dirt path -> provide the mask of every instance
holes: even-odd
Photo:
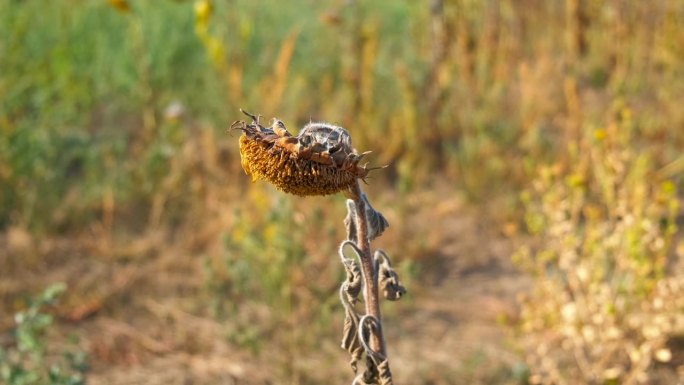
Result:
[[[426,261],[426,270],[422,280],[425,286],[416,290],[410,308],[400,311],[401,323],[397,324],[392,320],[388,320],[393,369],[397,379],[410,383],[448,384],[507,383],[512,381],[511,370],[520,360],[511,345],[510,338],[502,321],[507,318],[514,318],[516,313],[516,293],[527,289],[528,279],[513,267],[509,258],[513,250],[513,244],[496,229],[491,227],[479,212],[454,204],[439,222],[448,230],[440,241],[441,247],[437,253]],[[429,220],[421,220],[417,223],[434,223]]]

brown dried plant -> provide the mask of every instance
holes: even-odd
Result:
[[[289,133],[282,121],[274,118],[271,127],[261,126],[259,116],[241,111],[252,119],[251,123],[236,120],[230,128],[244,131],[240,141],[241,164],[244,170],[255,181],[260,179],[268,181],[284,192],[300,196],[327,195],[343,192],[348,198],[347,203],[348,214],[344,221],[347,232],[347,239],[341,243],[338,252],[346,272],[346,278],[340,288],[340,298],[345,310],[345,315],[342,345],[351,355],[351,366],[356,376],[352,385],[372,384],[388,385],[393,383],[382,328],[379,294],[389,300],[399,300],[406,292],[390,262],[389,256],[383,250],[371,251],[370,241],[381,235],[389,225],[384,216],[372,207],[367,197],[360,188],[359,179],[364,180],[373,168],[360,164],[361,159],[370,152],[359,153],[353,148],[350,134],[346,129],[325,123],[308,123],[296,137]],[[362,292],[365,306],[365,315],[357,311],[356,305]],[[359,374],[358,363],[365,357],[366,369]],[[348,257],[344,252],[350,252],[355,258]]]

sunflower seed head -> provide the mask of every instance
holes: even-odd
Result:
[[[290,133],[282,121],[274,118],[270,127],[264,127],[259,122],[260,116],[241,111],[252,119],[251,123],[237,121],[230,127],[244,131],[240,141],[241,164],[244,170],[253,180],[262,179],[270,182],[283,191],[297,195],[326,195],[349,189],[359,178],[364,180],[370,168],[358,166],[359,160],[370,152],[359,155],[353,147],[351,137],[348,131],[341,127],[325,123],[308,123],[296,137]]]

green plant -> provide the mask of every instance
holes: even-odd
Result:
[[[283,353],[272,357],[272,367],[278,378],[287,378],[291,381],[305,380],[311,375],[298,361],[293,359],[319,345],[321,336],[332,334],[330,325],[336,306],[333,300],[323,301],[315,306],[309,306],[319,298],[330,298],[336,291],[335,279],[340,273],[328,259],[335,246],[326,240],[337,231],[324,220],[325,209],[316,203],[304,204],[293,197],[276,193],[269,185],[254,185],[240,199],[241,205],[233,210],[230,223],[222,237],[222,252],[207,257],[205,261],[205,284],[213,316],[223,321],[223,330],[228,342],[246,348],[256,356],[268,355],[275,350]]]
[[[233,225],[231,231],[223,235],[224,254],[220,262],[222,266],[214,266],[209,259],[206,266],[208,289],[218,295],[227,292],[231,293],[234,300],[230,303],[217,302],[214,307],[215,315],[221,318],[235,311],[235,306],[251,295],[257,295],[262,301],[270,306],[286,306],[291,300],[292,294],[290,270],[292,265],[305,263],[303,245],[304,234],[292,234],[288,230],[297,225],[293,219],[294,209],[291,202],[286,199],[277,199],[270,202],[263,192],[254,191],[244,198],[249,208],[236,208],[233,214]]]
[[[523,248],[513,258],[533,275],[534,291],[523,302],[520,330],[532,374],[530,382],[549,384],[614,384],[653,383],[656,363],[669,363],[673,353],[667,345],[669,339],[684,332],[684,308],[682,279],[668,272],[668,258],[677,229],[675,219],[679,206],[674,183],[657,178],[650,151],[639,147],[635,137],[636,130],[630,109],[621,108],[603,129],[584,128],[578,145],[568,147],[569,167],[559,164],[544,168],[523,197],[527,210],[526,218],[528,229],[539,238],[535,249]]]
[[[62,284],[55,284],[45,289],[42,293],[31,300],[28,309],[15,314],[16,327],[13,332],[12,345],[8,348],[0,348],[0,380],[9,385],[81,385],[86,384],[84,374],[87,369],[85,352],[76,350],[67,350],[62,352],[60,358],[52,357],[49,352],[50,348],[47,340],[47,333],[53,322],[53,316],[45,312],[46,307],[53,304],[65,290],[66,286]]]

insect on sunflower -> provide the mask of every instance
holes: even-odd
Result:
[[[259,123],[260,117],[241,110],[246,115],[252,119],[251,123],[237,121],[232,124],[231,128],[243,130],[243,134],[240,138],[240,146],[241,164],[246,174],[251,175],[253,181],[261,179],[271,183],[284,192],[300,196],[328,195],[347,190],[355,184],[357,179],[364,180],[373,168],[358,164],[370,151],[359,154],[352,146],[351,137],[348,131],[341,127],[325,123],[308,123],[296,137],[288,131],[283,122],[274,118],[271,127],[264,127]]]

